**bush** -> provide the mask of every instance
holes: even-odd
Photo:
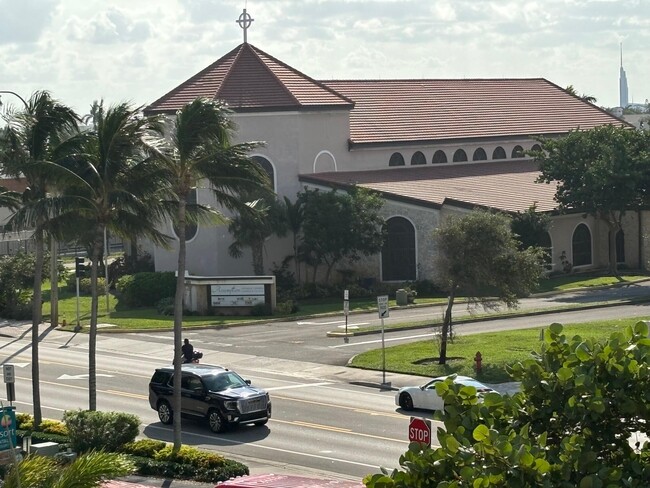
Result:
[[[278,303],[276,309],[277,313],[284,315],[296,313],[299,309],[298,304],[293,300],[289,299],[282,302]]]
[[[49,419],[42,419],[38,432],[58,435],[63,436],[68,436],[68,431],[66,425],[61,421]],[[33,415],[26,413],[17,413],[16,416],[17,429],[28,431],[33,431]]]
[[[91,295],[92,291],[91,284],[91,277],[83,277],[79,279],[79,287],[80,295]],[[68,291],[76,293],[76,277],[73,273],[66,277],[66,288]],[[105,295],[105,278],[98,276],[97,283],[97,290],[98,296]]]
[[[150,307],[155,306],[157,302],[164,298],[175,296],[176,282],[175,272],[143,272],[132,275],[127,275],[122,277],[117,281],[116,288],[120,295],[122,301],[127,305],[133,307]]]
[[[70,446],[70,440],[68,436],[61,435],[49,433],[40,432],[36,432],[28,430],[17,429],[16,433],[17,439],[17,444],[20,446],[22,443],[23,438],[28,436],[32,438],[31,439],[32,444],[40,443],[45,442],[54,442],[58,444],[63,448]]]
[[[265,316],[272,315],[272,312],[269,305],[265,304],[257,304],[251,308],[250,315],[255,316]]]
[[[167,297],[163,298],[156,303],[156,308],[158,313],[166,316],[170,316],[174,314],[174,297]]]
[[[118,451],[120,447],[127,443],[134,441],[139,432],[140,419],[136,415],[119,412],[106,412],[83,410],[65,411],[63,419],[68,429],[71,443],[75,451],[81,453],[91,450],[97,450]]]
[[[130,454],[136,456],[153,458],[156,453],[167,446],[167,442],[151,439],[141,439],[133,442],[126,443],[120,448],[120,452]]]
[[[144,476],[150,476],[180,479],[190,479],[203,482],[214,483],[249,474],[249,470],[247,466],[236,461],[225,459],[222,465],[218,467],[205,469],[189,464],[184,464],[141,457],[132,456],[131,459],[134,463],[138,474]]]
[[[130,275],[142,272],[153,272],[155,269],[152,257],[149,253],[144,252],[136,255],[127,255],[119,257],[109,264],[109,283],[112,289],[114,289],[118,279],[126,275]]]

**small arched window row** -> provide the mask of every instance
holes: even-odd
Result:
[[[431,160],[431,164],[441,164],[448,163],[448,157],[446,151],[438,149],[434,153]],[[416,151],[410,158],[410,165],[423,165],[427,164],[427,158],[423,151]],[[406,161],[401,152],[394,152],[389,159],[389,166],[406,166]],[[478,147],[472,152],[472,161],[483,161],[488,160],[488,154],[484,148]],[[522,145],[515,145],[510,152],[510,158],[515,159],[520,159],[528,156]],[[469,160],[467,153],[464,149],[458,148],[453,153],[452,162],[465,162]],[[499,160],[509,158],[503,146],[498,146],[492,151],[491,160]],[[535,144],[530,147],[530,151],[537,152],[543,150],[539,144]]]

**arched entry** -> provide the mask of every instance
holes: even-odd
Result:
[[[574,231],[572,239],[572,252],[573,266],[580,266],[592,264],[592,242],[591,233],[587,225],[581,222]]]
[[[415,228],[409,220],[403,217],[392,217],[385,222],[386,238],[381,254],[382,270],[382,281],[410,281],[416,279],[416,247]]]

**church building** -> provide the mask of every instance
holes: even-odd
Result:
[[[512,79],[435,79],[315,80],[246,41],[147,106],[146,113],[171,115],[198,96],[221,100],[231,109],[237,129],[235,142],[265,141],[251,156],[271,174],[276,194],[294,201],[298,192],[305,188],[344,190],[356,185],[378,191],[386,201],[382,210],[388,236],[382,252],[355,264],[356,275],[385,282],[435,279],[433,231],[447,215],[479,208],[521,213],[535,204],[537,211],[551,214],[552,223],[546,244],[551,253],[553,270],[560,271],[569,261],[575,271],[607,267],[608,255],[607,226],[581,213],[557,214],[554,185],[536,183],[538,168],[526,152],[539,146],[536,137],[557,137],[576,129],[589,129],[606,124],[621,125],[625,122],[542,78]],[[251,257],[233,259],[227,249],[232,240],[226,227],[200,227],[187,238],[187,268],[190,275],[217,276],[252,275]],[[618,261],[630,268],[646,267],[648,257],[643,253],[642,239],[650,223],[641,213],[628,213],[623,230],[617,238]],[[292,238],[273,238],[268,241],[265,259],[266,272],[292,252]],[[155,268],[160,271],[176,269],[176,250],[154,249]],[[209,189],[197,188],[198,202],[213,203]],[[174,236],[171,222],[167,231]]]

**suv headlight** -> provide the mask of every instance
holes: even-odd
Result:
[[[233,400],[229,401],[225,401],[224,403],[224,407],[229,410],[237,410],[238,403],[236,400]]]

